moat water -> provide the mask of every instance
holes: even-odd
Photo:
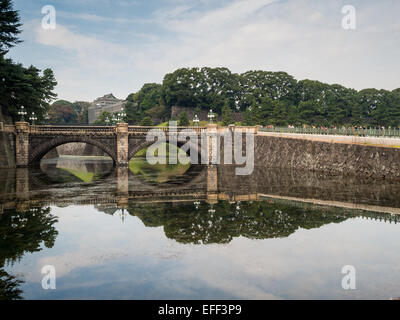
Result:
[[[151,169],[138,159],[127,168],[117,169],[105,158],[61,157],[42,161],[40,169],[0,170],[0,299],[327,299],[388,299],[400,297],[400,183],[257,167],[250,177],[237,177],[232,166],[204,167],[170,167]],[[51,265],[56,273],[56,289],[44,290],[42,268]],[[356,290],[347,290],[342,287],[344,266],[354,266]]]

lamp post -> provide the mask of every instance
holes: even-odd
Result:
[[[215,116],[212,109],[211,109],[209,113],[208,112],[209,123],[212,124],[213,124],[213,120],[215,117]]]
[[[29,119],[32,123],[33,127],[35,125],[35,121],[37,121],[37,118],[34,112],[32,112],[32,114],[29,118]]]
[[[196,114],[193,120],[193,122],[197,128],[199,125],[200,120],[199,119],[197,115]]]
[[[105,120],[106,125],[109,126],[111,121],[109,117],[107,116]]]
[[[120,119],[120,122],[124,122],[126,117],[126,113],[124,109],[125,108],[121,108],[121,112],[118,114]]]
[[[24,106],[21,106],[21,109],[18,111],[18,115],[21,116],[21,122],[25,122],[25,117],[27,114],[27,113]]]

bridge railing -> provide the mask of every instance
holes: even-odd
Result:
[[[130,134],[146,134],[150,131],[161,131],[166,133],[170,132],[171,127],[157,127],[151,126],[153,127],[147,126],[149,127],[137,126],[129,126],[128,129]],[[204,130],[207,128],[205,127],[175,127],[178,132],[185,130],[192,130],[199,134]]]
[[[113,133],[115,132],[115,127],[105,126],[52,126],[44,125],[46,126],[31,126],[30,129],[30,133],[36,134],[40,134],[51,133],[49,134],[60,132],[64,133],[79,134],[92,133],[90,134],[97,133]]]
[[[13,125],[4,125],[3,123],[3,127],[1,131],[11,133],[15,133],[16,131],[15,126]]]
[[[396,138],[400,138],[400,128],[387,128],[383,129],[379,128],[329,128],[297,127],[292,128],[286,127],[262,127],[258,129],[261,132],[291,133],[294,134],[305,134],[328,135],[355,136],[366,137],[377,137]]]

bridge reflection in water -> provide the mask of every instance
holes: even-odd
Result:
[[[113,215],[122,209],[129,215],[139,217],[147,227],[164,226],[164,232],[168,237],[183,243],[226,243],[239,236],[255,239],[287,237],[299,228],[307,229],[318,228],[329,223],[338,223],[354,217],[382,220],[395,223],[400,222],[400,201],[397,196],[400,189],[400,185],[338,176],[328,176],[307,172],[295,172],[262,168],[257,168],[251,177],[235,176],[235,166],[201,166],[193,167],[182,176],[163,184],[152,183],[133,174],[128,167],[113,168],[112,162],[84,160],[80,162],[59,159],[55,162],[47,161],[42,165],[41,170],[22,168],[15,170],[0,171],[2,184],[0,192],[1,220],[4,229],[7,221],[11,224],[21,220],[9,218],[21,216],[26,217],[20,221],[41,220],[27,225],[42,225],[41,219],[45,219],[49,229],[44,233],[52,236],[46,242],[50,244],[54,243],[56,233],[52,225],[57,221],[51,214],[49,206],[94,205],[98,211]],[[91,180],[83,182],[70,173],[91,171]],[[35,232],[21,232],[28,237]],[[14,232],[4,233],[11,239]]]
[[[390,223],[400,223],[400,185],[382,181],[364,180],[349,177],[320,175],[316,173],[257,168],[251,176],[236,176],[234,166],[217,166],[193,167],[184,174],[159,185],[134,174],[127,167],[114,168],[112,162],[88,160],[70,163],[66,160],[60,159],[55,162],[43,162],[41,170],[30,168],[0,171],[0,236],[2,240],[0,247],[0,287],[10,289],[0,293],[0,298],[17,299],[22,297],[21,280],[7,273],[4,267],[18,261],[27,253],[37,252],[54,246],[58,235],[56,225],[58,218],[52,211],[51,206],[92,205],[101,213],[114,215],[124,213],[139,218],[146,227],[163,227],[165,236],[182,244],[226,244],[239,237],[255,239],[287,238],[301,228],[307,230],[319,228],[327,224],[338,223],[357,217],[386,221]]]
[[[183,175],[164,183],[159,184],[150,182],[132,173],[128,167],[114,168],[111,161],[87,160],[70,165],[67,160],[60,159],[54,163],[46,161],[42,165],[40,170],[32,168],[22,168],[0,171],[0,206],[1,210],[15,208],[20,212],[32,207],[54,205],[58,206],[77,205],[93,205],[111,208],[127,209],[130,203],[203,202],[214,205],[220,201],[226,201],[230,203],[254,201],[285,201],[303,205],[307,204],[394,214],[400,214],[400,184],[390,182],[339,176],[330,176],[317,173],[285,170],[261,167],[256,167],[251,176],[235,176],[235,166],[193,166]],[[85,172],[79,176],[73,172]],[[67,163],[60,166],[60,160]]]

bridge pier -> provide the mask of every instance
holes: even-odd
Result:
[[[117,190],[118,196],[120,196],[127,197],[129,193],[129,169],[126,165],[122,167],[118,167],[117,170]]]
[[[116,128],[117,140],[117,161],[116,165],[120,167],[121,166],[128,166],[129,154],[129,133],[128,124],[126,123],[119,123]]]
[[[212,165],[208,165],[207,168],[207,203],[212,204],[214,204],[218,202],[218,171],[217,166]]]
[[[216,124],[208,124],[207,127],[207,164],[209,165],[218,164],[219,160],[219,144],[218,129],[218,125]]]
[[[16,158],[16,166],[19,167],[27,167],[29,164],[29,138],[30,128],[29,123],[25,122],[18,122],[15,124],[16,128],[16,142],[15,146]]]

